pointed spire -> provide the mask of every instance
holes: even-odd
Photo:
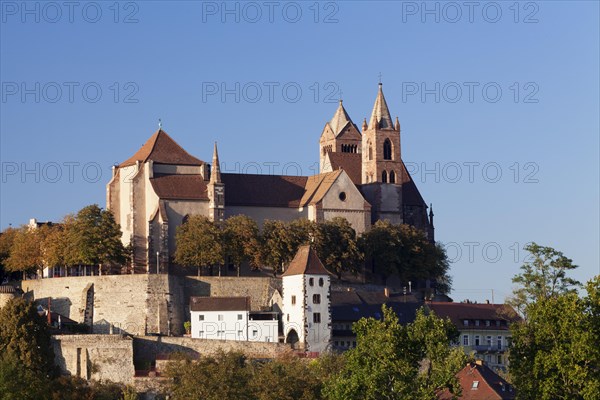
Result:
[[[379,83],[379,88],[376,100],[373,109],[369,124],[370,129],[376,128],[385,129],[392,129],[393,127],[391,116],[382,90],[382,83]]]
[[[400,125],[398,117],[396,117],[394,128],[396,131],[400,131]]]
[[[215,142],[214,145],[213,158],[212,162],[211,173],[210,182],[213,183],[221,183],[221,175],[220,170],[218,153],[217,146],[217,142]]]
[[[352,121],[350,117],[346,111],[343,105],[343,100],[339,99],[339,105],[333,117],[329,123],[333,132],[336,137],[341,131],[349,122],[352,123]]]
[[[368,127],[367,123],[366,118],[364,118],[362,128],[363,131],[365,131],[369,128]]]
[[[433,210],[432,203],[430,203],[429,220],[431,221],[429,221],[431,226],[433,226],[433,219],[434,215]]]

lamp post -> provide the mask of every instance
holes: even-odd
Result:
[[[157,274],[159,274],[159,264],[160,260],[159,262],[160,252],[158,251],[156,252],[157,262]]]

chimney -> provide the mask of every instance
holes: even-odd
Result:
[[[487,303],[485,304],[490,304],[490,302],[487,298],[485,302]]]
[[[476,359],[475,361],[475,365],[476,364],[480,366],[483,366],[484,365],[484,361],[480,359]]]
[[[390,296],[390,292],[388,287],[385,287],[384,289],[384,293],[385,297],[389,298]]]

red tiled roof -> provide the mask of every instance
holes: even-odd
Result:
[[[146,142],[132,157],[120,164],[120,167],[135,165],[137,161],[144,162],[151,160],[157,163],[166,164],[199,166],[204,164],[204,162],[188,153],[165,132],[160,128],[156,133],[149,138]]]
[[[332,170],[335,171],[341,168],[347,173],[352,181],[356,186],[361,184],[362,165],[361,154],[356,153],[329,152],[328,155]]]
[[[432,302],[427,305],[438,316],[444,318],[448,317],[460,330],[464,327],[464,320],[472,321],[477,320],[483,321],[488,320],[493,321],[498,320],[510,323],[517,321],[520,319],[512,307],[504,304],[484,304],[462,303],[440,302]],[[496,326],[493,322],[490,327],[486,327],[482,322],[476,329],[492,329],[496,330],[501,329],[508,329],[507,325]],[[471,321],[468,327],[473,328]]]
[[[190,297],[190,310],[193,311],[250,311],[250,297]]]
[[[304,176],[291,176],[269,175],[247,174],[234,174],[222,173],[222,181],[225,185],[225,205],[230,207],[234,205],[272,207],[289,207],[294,208],[300,206],[300,202],[304,194],[306,183],[308,178]]]
[[[198,200],[208,200],[207,187],[207,183],[201,175],[164,175],[150,179],[151,184],[159,198],[164,199],[175,199]]]
[[[286,276],[299,275],[303,274],[306,275],[331,275],[325,268],[314,250],[310,245],[304,245],[299,248],[294,258],[289,265],[282,277]]]
[[[514,388],[506,381],[488,367],[477,363],[470,363],[457,374],[462,390],[461,400],[511,400],[516,398],[516,393]],[[448,400],[453,398],[447,391],[442,393],[438,397],[439,400]]]

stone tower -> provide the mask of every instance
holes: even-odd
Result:
[[[321,135],[319,143],[320,145],[320,171],[326,171],[330,169],[325,165],[328,153],[342,153],[361,154],[362,141],[360,132],[344,108],[342,100],[339,100],[339,105],[332,119],[326,123]]]
[[[283,292],[283,316],[285,341],[294,345],[296,348],[311,352],[321,353],[327,350],[331,339],[330,288],[330,273],[326,270],[313,249],[308,245],[300,247],[296,255],[282,276]]]
[[[382,89],[382,84],[379,83],[378,93],[368,125],[365,118],[362,128],[362,184],[379,183],[385,183],[400,184],[402,180],[403,169],[401,159],[400,126],[398,119],[393,123]]]
[[[225,186],[221,179],[221,177],[217,146],[215,141],[214,147],[210,178],[209,184],[207,185],[207,189],[209,200],[209,219],[214,222],[221,223],[224,219],[225,197]]]

